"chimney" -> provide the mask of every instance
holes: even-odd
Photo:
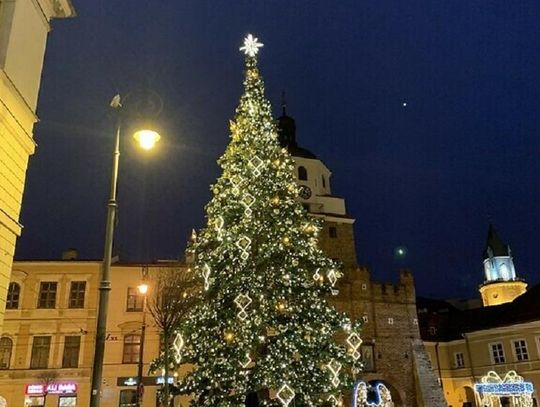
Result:
[[[62,252],[62,260],[77,260],[78,258],[78,250],[75,248],[68,248]]]

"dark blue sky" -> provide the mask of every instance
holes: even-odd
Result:
[[[346,198],[349,212],[356,217],[356,237],[360,263],[370,265],[375,280],[395,280],[400,264],[392,257],[395,246],[406,245],[410,255],[401,263],[413,269],[419,294],[443,296],[473,296],[482,278],[482,254],[490,216],[504,240],[512,245],[518,274],[534,284],[540,281],[537,255],[540,204],[540,79],[540,4],[536,0],[519,2],[472,0],[464,2],[434,1],[179,1],[168,0],[74,1],[79,17],[66,21],[55,21],[48,45],[38,111],[41,121],[36,127],[37,152],[30,162],[22,215],[25,228],[17,249],[17,258],[58,258],[65,247],[77,247],[83,258],[101,258],[114,126],[108,111],[109,99],[117,92],[126,93],[147,86],[160,94],[165,105],[162,113],[163,139],[159,149],[146,158],[126,141],[123,147],[119,192],[120,212],[115,244],[123,260],[177,257],[192,227],[203,226],[205,204],[210,200],[209,186],[219,174],[216,162],[228,142],[228,125],[242,90],[243,58],[238,51],[245,33],[252,32],[265,43],[260,59],[268,97],[278,114],[281,89],[286,89],[290,114],[296,118],[299,142],[317,154],[333,172],[333,192]]]

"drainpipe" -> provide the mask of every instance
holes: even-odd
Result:
[[[435,349],[437,364],[437,368],[440,382],[441,390],[443,391],[443,395],[445,395],[444,390],[442,375],[440,363],[439,350],[439,343],[438,341],[435,345]]]
[[[472,387],[476,405],[479,406],[481,401],[475,389],[475,385],[477,381],[474,371],[472,356],[472,354],[470,350],[470,344],[466,333],[462,333],[462,336],[465,340],[466,348],[470,364],[470,368],[471,376],[473,380]]]

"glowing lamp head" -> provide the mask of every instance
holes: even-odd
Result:
[[[146,129],[142,129],[134,133],[134,138],[143,149],[148,150],[152,149],[160,139],[162,137],[155,131]]]
[[[147,294],[148,290],[148,285],[143,283],[138,286],[138,290],[140,294],[144,295]]]

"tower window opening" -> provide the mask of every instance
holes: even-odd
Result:
[[[308,174],[306,168],[302,166],[301,165],[298,169],[298,179],[303,181],[307,181],[308,179]]]
[[[324,175],[321,176],[322,184],[323,188],[326,188],[326,180],[324,176]]]

